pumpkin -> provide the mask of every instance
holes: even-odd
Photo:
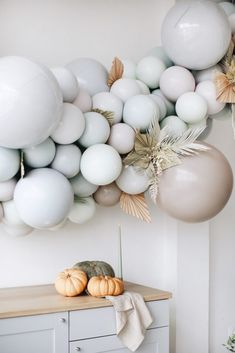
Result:
[[[122,294],[124,290],[124,284],[122,280],[118,278],[114,277],[106,276],[94,276],[88,281],[87,290],[90,295],[97,297],[112,296],[116,296]]]
[[[115,277],[115,274],[113,268],[107,263],[103,261],[82,261],[84,262],[79,262],[77,263],[72,267],[77,268],[83,271],[87,274],[88,279],[89,279],[94,276],[106,276]]]
[[[83,292],[86,287],[87,283],[87,277],[85,272],[78,269],[77,269],[71,268],[73,269],[66,269],[62,272],[59,273],[56,279],[55,283],[55,287],[58,293],[63,294],[61,295],[66,296],[71,297],[76,296]]]

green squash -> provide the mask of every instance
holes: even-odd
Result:
[[[113,268],[107,263],[103,261],[85,261],[81,262],[78,262],[72,267],[77,268],[83,271],[87,274],[88,279],[95,276],[101,276],[99,275],[106,276],[115,277],[115,274]]]

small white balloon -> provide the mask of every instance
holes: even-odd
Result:
[[[158,90],[154,90],[153,89],[152,94],[159,96],[164,102],[166,106],[167,111],[166,115],[168,116],[176,114],[175,113],[175,106],[171,101],[166,98],[160,89],[156,89]]]
[[[137,194],[145,192],[148,189],[149,185],[149,179],[146,172],[137,170],[132,166],[127,166],[129,167],[123,167],[122,172],[116,181],[116,183],[121,190],[129,194]]]
[[[22,151],[23,153],[23,159],[26,164],[31,167],[35,168],[39,168],[48,166],[53,160],[55,156],[56,149],[55,144],[51,138],[49,138],[45,140],[45,141],[38,145],[23,149]]]
[[[58,145],[56,149],[56,154],[54,159],[50,167],[58,171],[64,175],[68,178],[71,178],[78,174],[80,170],[81,152],[77,145],[72,144],[68,145]]]
[[[147,56],[155,56],[162,60],[167,68],[174,65],[170,58],[167,55],[163,47],[162,46],[158,46],[151,49],[147,54]]]
[[[210,119],[222,120],[231,119],[232,113],[231,109],[230,104],[227,104],[219,113],[215,114],[209,116]]]
[[[138,63],[136,69],[136,78],[144,82],[149,88],[154,89],[158,88],[159,86],[159,81],[162,74],[166,68],[166,66],[162,60],[157,57],[153,56],[149,56],[142,58]]]
[[[101,143],[105,143],[108,139],[110,134],[110,126],[107,120],[104,116],[99,113],[95,112],[86,112],[88,113],[84,113],[85,121],[85,129],[83,134],[80,138],[78,143],[85,147],[89,147],[95,144]]]
[[[202,70],[198,71],[194,71],[193,73],[195,80],[196,83],[203,82],[201,81],[209,80],[213,81],[214,77],[215,77],[216,73],[221,72],[222,72],[222,69],[220,65],[218,64],[215,65],[209,68]]]
[[[195,92],[187,92],[180,96],[177,101],[175,107],[178,117],[187,123],[192,124],[200,122],[202,120],[204,120],[207,115],[207,101],[201,96]]]
[[[129,153],[133,148],[134,147],[135,139],[135,131],[127,124],[123,123],[119,123],[112,126],[111,129],[110,138],[109,136],[108,144],[115,148],[118,153],[123,154]]]
[[[92,107],[92,99],[88,92],[85,90],[80,88],[78,96],[76,98],[73,102],[73,104],[79,108],[83,113],[91,111]]]
[[[62,118],[58,126],[55,131],[51,134],[51,136],[56,143],[61,144],[69,144],[74,142],[80,138],[83,133],[85,129],[85,120],[84,116],[82,112],[78,107],[73,104],[69,103],[64,103],[63,106],[63,113]]]
[[[137,95],[141,93],[141,90],[138,84],[135,79],[123,78],[116,80],[111,87],[110,92],[117,96],[118,97],[124,102],[125,102],[131,97]]]
[[[222,7],[222,8],[225,12],[227,16],[232,15],[230,14],[235,13],[235,8],[234,4],[233,4],[229,2],[219,2],[219,6]]]
[[[129,98],[126,102],[124,106],[123,115],[123,121],[128,124],[132,127],[136,129],[144,130],[148,129],[149,126],[152,121],[158,121],[160,116],[160,112],[158,107],[149,96],[145,95],[136,95],[136,96]]]
[[[150,94],[150,90],[146,84],[140,80],[136,80],[136,81],[138,84],[140,88],[141,92],[141,94],[146,94],[146,95]]]
[[[79,197],[86,197],[90,196],[94,193],[95,193],[98,188],[98,185],[95,185],[86,180],[80,172],[79,174],[72,178],[70,181],[75,195]]]
[[[75,200],[68,216],[69,220],[74,223],[81,224],[82,224],[88,221],[94,216],[96,209],[95,200],[91,197],[86,197],[88,198],[84,198],[81,202]]]
[[[111,146],[104,144],[98,144],[90,147],[83,153],[81,161],[81,171],[84,177],[91,183],[97,185],[106,185],[111,183],[120,175],[122,168],[122,161],[120,156],[116,150]]]
[[[186,123],[177,116],[176,116],[172,115],[174,116],[169,116],[162,120],[160,124],[161,129],[165,128],[166,126],[168,134],[172,136],[177,137],[181,136],[187,129],[188,128]]]
[[[14,226],[8,224],[4,224],[3,222],[3,228],[5,232],[9,235],[14,237],[18,237],[25,236],[31,234],[34,230],[35,229],[26,224],[22,225]]]
[[[149,94],[149,97],[154,101],[157,106],[158,106],[160,115],[159,117],[159,121],[160,121],[166,116],[167,112],[167,108],[163,97],[160,96],[155,94]]]
[[[105,111],[109,111],[113,113],[113,119],[112,123],[115,124],[121,121],[122,120],[123,104],[122,100],[110,92],[100,92],[92,97],[92,105],[93,109],[99,109]]]
[[[15,202],[14,200],[10,200],[2,203],[4,217],[3,218],[3,222],[6,224],[13,226],[25,225],[25,223],[20,216],[15,204]]]
[[[160,81],[160,88],[163,94],[171,101],[175,102],[182,94],[187,92],[194,91],[195,87],[195,81],[193,76],[190,71],[183,67],[177,66],[172,66],[165,70],[161,76]]]
[[[219,113],[225,106],[225,104],[223,103],[218,102],[216,98],[216,88],[214,82],[207,80],[208,81],[203,81],[198,84],[195,91],[197,93],[205,99],[207,103],[208,107],[208,115],[211,115]]]
[[[14,199],[17,210],[20,216],[25,223],[35,228],[50,228],[60,223],[67,217],[72,205],[74,196],[71,184],[65,176],[56,170],[49,168],[39,168],[31,171],[22,179],[19,180],[14,191]]]
[[[135,79],[136,77],[136,64],[133,60],[127,59],[121,59],[122,64],[124,65],[124,69],[122,77],[124,78],[128,78]]]
[[[71,103],[74,101],[77,96],[79,92],[79,87],[78,82],[74,74],[68,69],[64,67],[56,67],[51,69],[51,70],[55,77],[60,87],[62,94],[64,103],[65,102],[67,102]]]
[[[0,201],[8,201],[12,199],[13,199],[14,190],[16,185],[17,181],[15,178],[13,178],[6,181],[0,182]]]
[[[18,150],[11,149],[3,147],[0,147],[0,182],[5,181],[10,179],[16,175],[20,167],[20,154]]]

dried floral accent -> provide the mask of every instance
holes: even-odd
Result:
[[[229,47],[226,54],[225,55],[220,62],[221,63],[219,63],[224,73],[226,73],[227,72],[230,65],[232,61],[233,57],[234,48],[234,44],[232,40],[231,39]]]
[[[93,111],[91,112],[96,112],[100,114],[105,117],[108,121],[110,126],[112,126],[114,118],[114,113],[111,111],[105,111],[97,108],[95,108],[91,110]]]
[[[87,203],[87,199],[85,197],[77,196],[75,194],[74,198],[74,202],[80,204],[86,204]]]
[[[21,179],[23,178],[25,174],[24,159],[24,154],[22,150],[20,160],[20,175]]]
[[[156,203],[158,193],[159,177],[164,170],[180,164],[181,162],[180,156],[188,156],[196,154],[199,152],[208,150],[208,147],[199,143],[195,143],[195,141],[205,128],[187,130],[181,137],[175,137],[169,136],[167,127],[159,131],[158,123],[153,123],[150,129],[144,134],[138,131],[136,133],[134,149],[125,157],[123,163],[127,166],[131,165],[142,171],[146,171],[149,178],[149,183],[150,187],[149,189],[150,195],[154,203]]]
[[[116,57],[115,57],[112,63],[112,66],[110,71],[109,74],[107,83],[110,88],[114,82],[122,77],[124,70],[124,66],[120,59],[119,59]]]
[[[229,65],[226,73],[223,73],[219,72],[215,75],[215,79],[214,80],[216,88],[217,100],[222,103],[235,103],[235,59],[233,58],[230,65]]]
[[[152,222],[151,221],[151,218],[148,206],[145,199],[144,193],[139,194],[135,195],[131,195],[124,192],[122,192],[120,199],[120,206],[124,212],[128,214],[138,218],[148,223]]]

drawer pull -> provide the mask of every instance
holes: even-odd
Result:
[[[81,351],[81,348],[80,347],[76,347],[75,350],[77,351]]]
[[[65,323],[66,321],[66,319],[65,318],[61,318],[58,320],[62,323]]]

